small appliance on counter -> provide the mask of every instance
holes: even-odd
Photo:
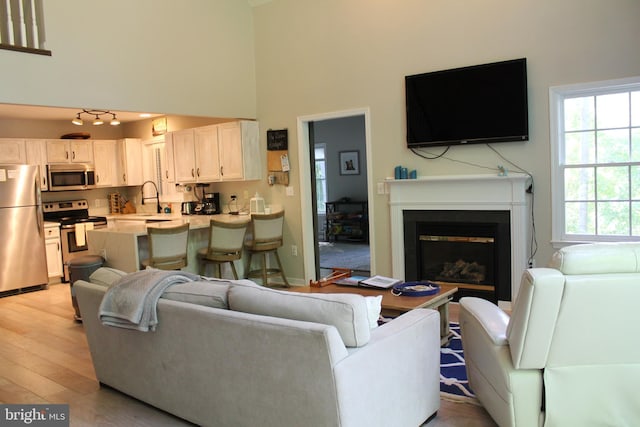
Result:
[[[196,214],[196,208],[198,204],[199,203],[192,201],[188,201],[190,202],[183,202],[181,206],[181,213],[184,215],[191,215]]]
[[[218,191],[213,193],[206,193],[202,200],[202,205],[199,213],[205,215],[209,215],[220,214],[221,212],[219,200],[219,195]]]

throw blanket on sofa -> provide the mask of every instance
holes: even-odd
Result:
[[[132,329],[143,331],[155,330],[157,323],[157,301],[168,286],[176,284],[197,280],[201,277],[187,272],[155,270],[151,269],[136,272],[126,275],[113,284],[106,292],[101,303],[99,311],[99,317],[103,325]]]

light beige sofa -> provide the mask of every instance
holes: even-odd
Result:
[[[74,284],[97,377],[100,382],[191,422],[207,426],[419,426],[439,409],[439,315],[437,311],[420,309],[409,312],[379,327],[371,329],[370,303],[358,295],[324,296],[272,290],[245,280],[228,282],[196,282],[171,286],[158,302],[158,324],[155,331],[145,332],[102,325],[98,315],[99,307],[106,290],[105,282],[93,278],[105,270],[100,269],[89,279],[98,283],[78,281]]]

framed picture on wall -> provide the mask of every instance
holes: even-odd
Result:
[[[359,151],[355,150],[353,151],[345,151],[339,152],[340,168],[340,175],[356,175],[360,174],[359,161]]]

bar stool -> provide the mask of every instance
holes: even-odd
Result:
[[[234,279],[238,279],[237,272],[233,261],[241,259],[245,236],[248,226],[248,222],[240,223],[231,223],[210,219],[208,246],[198,250],[198,257],[200,265],[200,274],[205,275],[206,269],[208,264],[213,264],[217,267],[218,273],[217,277],[222,278],[222,264],[226,263],[230,264]]]
[[[263,286],[268,286],[268,277],[277,276],[281,276],[286,287],[290,286],[285,275],[277,250],[283,245],[283,233],[284,211],[268,214],[252,214],[252,233],[249,239],[245,242],[245,246],[249,253],[249,257],[246,278],[261,278]],[[251,262],[254,254],[261,254],[261,268],[258,270],[251,270]],[[267,255],[271,253],[274,255],[277,262],[278,268],[267,268]]]
[[[189,228],[189,222],[179,226],[171,227],[147,227],[147,231],[149,247],[149,258],[142,261],[142,267],[151,267],[164,270],[178,270],[187,266],[188,262],[187,257],[187,248]]]

